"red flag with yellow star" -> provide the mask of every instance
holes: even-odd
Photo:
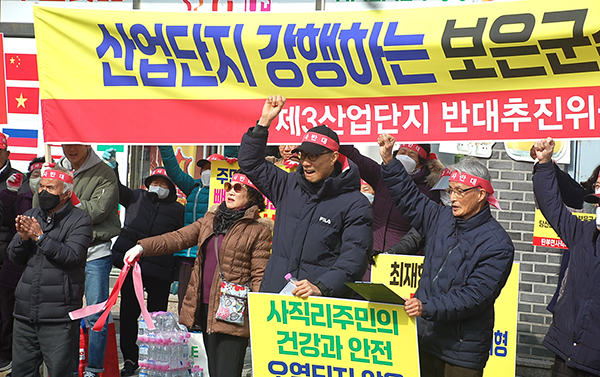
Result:
[[[7,124],[7,116],[6,95],[6,84],[4,72],[4,65],[0,63],[0,124]],[[4,55],[3,40],[3,34],[0,34],[0,55]]]
[[[38,81],[37,54],[16,54],[13,53],[9,54],[5,54],[6,78],[8,80],[21,80]]]
[[[7,87],[7,91],[8,113],[29,114],[39,114],[39,88],[13,87]]]

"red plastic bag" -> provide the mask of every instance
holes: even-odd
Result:
[[[119,363],[117,349],[115,324],[111,320],[108,324],[108,333],[107,344],[105,353],[104,368],[104,372],[99,375],[102,377],[120,377]],[[88,360],[88,345],[89,333],[84,320],[81,321],[80,339],[79,362],[79,377],[82,377]]]

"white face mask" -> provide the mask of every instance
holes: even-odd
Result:
[[[206,170],[201,173],[201,179],[203,186],[208,187],[210,186],[210,184],[211,170]]]
[[[152,192],[157,194],[159,199],[164,199],[168,197],[170,193],[170,190],[156,185],[151,185],[148,190],[150,192]]]
[[[416,167],[416,163],[411,157],[407,155],[397,154],[396,157],[402,164],[409,175],[413,173]]]
[[[362,192],[367,198],[371,204],[373,203],[374,199],[374,195],[368,192]]]
[[[41,180],[41,177],[37,178],[33,178],[29,180],[29,185],[32,192],[34,193],[38,192],[40,180]]]

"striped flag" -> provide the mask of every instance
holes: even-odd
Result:
[[[0,124],[7,124],[7,112],[6,91],[6,86],[4,70],[4,65],[0,63]],[[0,54],[4,54],[3,40],[3,36],[4,35],[0,34]]]

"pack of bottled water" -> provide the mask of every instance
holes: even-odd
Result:
[[[139,359],[138,363],[140,367],[139,377],[191,377],[202,377],[202,374],[191,374],[190,368],[189,351],[187,341],[190,335],[184,326],[179,325],[177,316],[169,312],[156,312],[150,313],[156,330],[149,330],[144,318],[140,317],[138,328]]]

